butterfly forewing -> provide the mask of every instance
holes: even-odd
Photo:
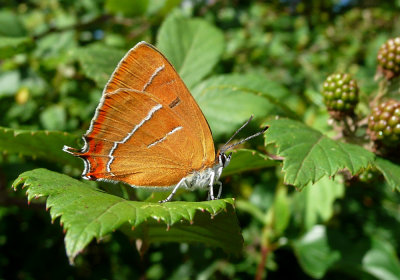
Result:
[[[129,51],[121,61],[114,72],[104,90],[105,94],[123,88],[133,89],[150,93],[159,100],[163,106],[171,108],[185,124],[185,126],[194,132],[203,147],[199,150],[203,155],[203,161],[204,165],[209,165],[215,161],[215,154],[214,145],[210,129],[204,116],[196,102],[173,67],[165,57],[157,50],[152,46],[142,41]]]

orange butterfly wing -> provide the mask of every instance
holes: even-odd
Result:
[[[84,135],[85,145],[79,153],[68,147],[65,150],[85,160],[85,167],[83,176],[89,179],[99,180],[122,181],[134,186],[157,186],[161,187],[174,185],[194,171],[200,170],[213,166],[215,161],[215,151],[211,131],[205,118],[194,99],[173,67],[163,55],[151,45],[141,42],[131,49],[121,61],[114,72],[104,90],[102,98],[88,132]]]

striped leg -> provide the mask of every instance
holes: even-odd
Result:
[[[183,184],[186,184],[186,180],[185,179],[187,178],[182,178],[174,188],[171,193],[166,199],[159,201],[159,203],[163,203],[171,201],[171,200],[175,194],[179,187],[183,186]]]

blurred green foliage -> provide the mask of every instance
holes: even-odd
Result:
[[[375,174],[370,181],[338,175],[331,181],[326,175],[336,174],[323,171],[323,178],[312,185],[308,184],[301,193],[283,183],[287,181],[278,162],[261,164],[262,154],[257,154],[252,166],[266,168],[241,174],[236,172],[248,170],[246,152],[238,151],[246,166],[235,163],[224,178],[224,197],[236,197],[236,210],[244,240],[243,252],[237,256],[226,255],[223,251],[197,244],[156,242],[147,247],[139,239],[129,238],[120,231],[104,236],[99,244],[92,242],[70,267],[65,251],[62,227],[51,223],[42,198],[33,201],[27,206],[24,191],[12,192],[11,183],[23,172],[42,167],[79,178],[82,165],[53,146],[62,139],[64,144],[77,147],[76,139],[87,129],[100,98],[102,89],[120,58],[137,42],[143,40],[154,44],[167,53],[189,87],[210,122],[217,144],[224,142],[232,131],[253,112],[259,123],[278,114],[306,123],[311,135],[333,135],[319,90],[324,79],[333,72],[351,73],[360,86],[360,102],[356,113],[365,116],[369,111],[368,102],[378,91],[378,83],[374,80],[377,50],[382,43],[400,33],[400,6],[398,1],[330,1],[210,1],[117,1],[113,0],[57,1],[26,1],[0,0],[0,127],[0,146],[3,152],[0,158],[0,279],[250,279],[263,276],[269,279],[400,279],[400,224],[399,193],[391,190],[399,187],[399,166],[379,157],[374,164],[387,180],[374,169],[367,171]],[[212,47],[214,53],[191,56],[183,43],[173,57],[174,43],[182,40],[181,36],[170,35],[167,23],[176,20],[175,14],[190,20],[200,30],[185,24],[179,28],[183,38],[198,38],[199,47]],[[182,200],[204,200],[204,193],[187,193],[181,195]],[[271,139],[282,151],[286,138],[281,138],[278,131]],[[249,147],[266,153],[261,138]],[[197,62],[196,67],[182,66],[182,56]],[[200,34],[207,27],[215,29],[218,34],[208,40],[210,34]],[[210,62],[203,72],[195,72],[208,58]],[[398,98],[398,84],[393,83],[394,98]],[[364,159],[361,166],[372,164],[373,159]],[[133,197],[147,197],[139,190]],[[104,189],[113,189],[106,184],[99,184]],[[284,127],[280,121],[267,121]],[[268,153],[277,152],[269,147]]]

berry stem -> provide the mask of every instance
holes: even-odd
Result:
[[[386,95],[388,88],[388,83],[389,83],[387,79],[382,79],[379,83],[378,93],[377,94],[374,99],[370,102],[370,108],[376,107],[382,97]]]

